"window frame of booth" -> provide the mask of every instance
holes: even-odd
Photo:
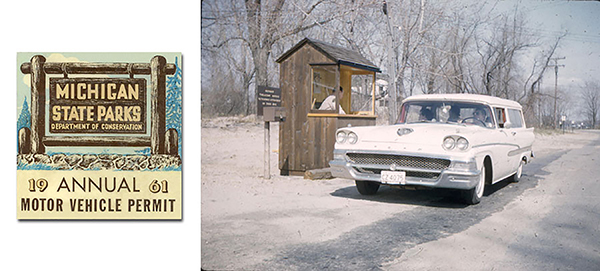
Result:
[[[310,106],[308,116],[311,117],[354,117],[358,118],[367,117],[369,118],[376,117],[375,112],[375,108],[376,72],[362,69],[348,65],[333,63],[310,63]],[[315,109],[316,98],[315,95],[315,69],[318,68],[326,67],[334,66],[335,85],[334,88],[338,90],[341,85],[344,89],[344,95],[341,103],[337,103],[336,104],[336,110],[323,110]],[[351,111],[352,103],[352,75],[372,75],[371,86],[370,94],[371,92],[370,110],[366,111]],[[339,114],[339,110],[340,104],[346,113],[347,114]],[[335,93],[339,96],[339,91]],[[324,100],[329,94],[322,99]]]

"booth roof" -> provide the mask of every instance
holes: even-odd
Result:
[[[316,49],[331,59],[338,63],[376,72],[381,72],[381,70],[358,52],[336,45],[317,40],[305,38],[290,49],[281,55],[275,62],[280,63],[296,51],[307,43],[311,45]]]

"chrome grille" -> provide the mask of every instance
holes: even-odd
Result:
[[[350,161],[356,164],[378,165],[387,166],[395,164],[399,167],[421,169],[442,170],[447,168],[450,164],[450,160],[445,159],[411,156],[380,154],[351,153],[350,153],[347,153],[347,156]]]

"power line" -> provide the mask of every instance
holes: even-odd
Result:
[[[548,65],[548,67],[554,67],[555,69],[555,83],[554,104],[554,125],[556,130],[558,127],[557,105],[558,91],[558,85],[557,87],[558,80],[558,71],[559,67],[565,67],[565,65],[558,65],[558,60],[563,60],[567,58],[565,57],[555,57],[557,58],[552,58],[550,59],[554,61],[554,65]]]

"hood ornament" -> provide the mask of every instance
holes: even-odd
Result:
[[[397,131],[397,133],[400,137],[401,136],[412,133],[414,130],[410,128],[399,128]]]

